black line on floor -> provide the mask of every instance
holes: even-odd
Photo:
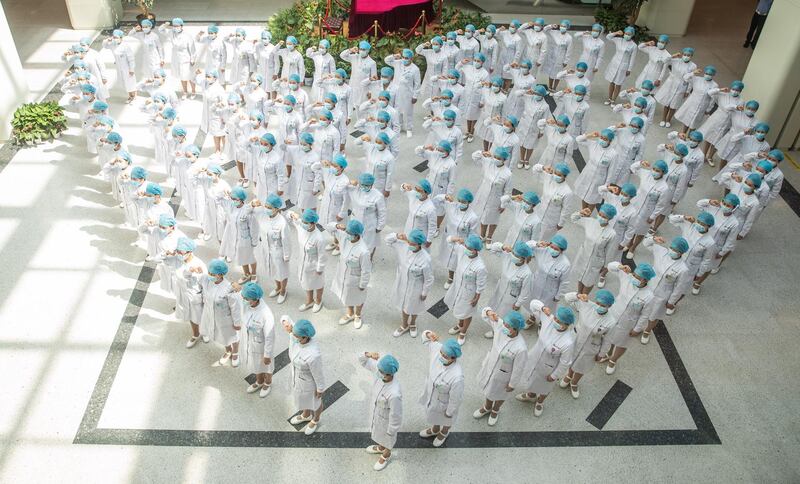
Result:
[[[602,430],[620,406],[633,388],[618,379],[585,420],[599,430]]]
[[[784,200],[799,218],[800,216],[800,194],[785,178],[781,187],[780,194]]]
[[[436,318],[438,319],[448,311],[449,311],[449,307],[445,303],[443,298],[438,301],[432,306],[427,311]]]
[[[345,394],[349,391],[349,388],[340,381],[338,380],[327,388],[324,393],[322,398],[323,406],[323,416],[324,414],[324,410],[327,409]],[[296,425],[288,423],[298,431],[306,426],[308,422],[304,422]],[[291,418],[302,413],[299,411],[286,420],[289,422]]]

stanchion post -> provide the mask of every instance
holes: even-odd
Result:
[[[318,14],[318,19],[319,35],[324,38],[325,36],[323,28],[322,19],[322,15],[320,14]]]
[[[422,34],[426,36],[427,24],[426,14],[425,10],[422,10],[422,15],[421,13],[422,19]]]
[[[377,40],[378,34],[378,21],[376,20],[374,20],[374,25],[373,23],[374,30],[373,28],[374,34],[374,36]]]

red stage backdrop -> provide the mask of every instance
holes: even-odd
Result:
[[[397,32],[400,28],[410,29],[416,24],[423,10],[425,10],[428,21],[433,19],[433,0],[352,0],[349,22],[349,37],[356,37],[368,32],[373,26],[373,22],[377,20],[382,30],[386,32]]]

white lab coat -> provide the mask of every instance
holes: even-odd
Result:
[[[379,445],[389,449],[394,448],[399,430],[402,425],[403,416],[402,399],[402,392],[400,383],[395,375],[390,382],[384,382],[382,376],[378,371],[377,362],[371,358],[366,357],[363,353],[358,356],[359,363],[373,374],[370,396],[368,401],[370,434],[371,439]]]
[[[426,70],[421,84],[420,95],[424,98],[429,98],[438,94],[440,91],[438,83],[434,82],[431,78],[446,75],[447,56],[441,49],[437,52],[430,48],[425,48],[423,44],[419,44],[415,49],[416,54],[423,56],[426,62]]]
[[[174,215],[173,211],[168,202],[162,199],[160,203],[151,203],[152,199],[148,197],[142,197],[139,202],[146,206],[144,217],[140,221],[139,232],[146,235],[147,243],[147,254],[154,257],[159,254],[158,244],[161,239],[158,223],[160,215],[164,214],[172,216]],[[152,221],[156,224],[151,226],[146,224],[147,221]]]
[[[533,63],[532,74],[538,76],[539,74],[539,68],[543,63],[546,55],[547,45],[547,35],[543,30],[537,31],[526,23],[520,27],[521,34],[526,42],[526,49],[522,59],[528,59]]]
[[[512,33],[508,30],[498,30],[496,34],[500,48],[498,63],[495,65],[495,69],[499,68],[502,69],[501,74],[504,79],[512,79],[511,72],[501,68],[508,64],[520,62],[525,49],[525,44],[519,32]]]
[[[633,275],[628,275],[620,270],[621,262],[613,262],[608,265],[609,273],[617,277],[619,282],[619,290],[616,296],[614,305],[610,308],[609,312],[616,321],[616,323],[603,340],[603,346],[600,353],[607,353],[611,345],[621,348],[628,348],[638,337],[630,337],[630,331],[642,332],[648,324],[652,308],[653,292],[650,283],[641,289],[633,283]]]
[[[364,231],[362,237],[366,247],[370,251],[374,250],[377,244],[377,232],[384,229],[386,222],[386,206],[385,199],[382,193],[373,188],[368,192],[362,191],[359,186],[347,185],[348,195],[350,201],[351,215],[352,218],[360,221],[364,227]]]
[[[508,72],[512,80],[512,85],[502,112],[503,116],[513,115],[519,119],[522,117],[525,106],[525,98],[524,94],[528,89],[532,89],[536,84],[536,79],[530,71],[526,76],[520,67],[513,68],[509,65],[503,65],[503,71]]]
[[[755,116],[749,117],[742,111],[737,110],[731,114],[731,127],[722,138],[716,146],[718,149],[718,155],[721,159],[730,161],[737,152],[738,142],[744,136],[744,132],[748,130],[753,129],[758,122],[758,120]]]
[[[167,37],[171,43],[171,67],[172,75],[177,79],[183,81],[193,81],[195,76],[193,66],[195,63],[196,51],[194,39],[189,33],[185,31],[177,32],[174,27],[169,28],[163,24],[158,27],[159,32]]]
[[[485,291],[488,275],[487,268],[479,253],[474,259],[467,256],[465,247],[459,244],[455,249],[457,261],[453,282],[444,298],[444,302],[452,311],[455,318],[460,319],[470,318],[474,312],[475,306],[470,303],[475,295]],[[447,242],[451,242],[450,236]]]
[[[663,65],[661,78],[669,69],[669,76],[656,91],[654,95],[657,102],[663,106],[673,109],[678,108],[683,101],[684,95],[688,92],[689,82],[683,77],[688,73],[690,73],[697,69],[697,65],[693,61],[684,62],[681,57],[668,59]]]
[[[525,263],[518,265],[516,257],[510,252],[504,252],[502,248],[503,244],[497,242],[489,245],[488,250],[492,253],[500,256],[501,274],[488,305],[499,314],[504,315],[511,310],[522,311],[529,305],[533,274],[529,265]]]
[[[364,304],[366,298],[366,294],[372,270],[370,255],[371,250],[361,238],[356,243],[350,242],[350,236],[344,231],[336,228],[336,223],[332,222],[325,228],[329,233],[337,233],[337,237],[340,242],[341,252],[332,284],[330,289],[341,301],[344,306],[358,306]]]
[[[644,235],[648,230],[650,226],[657,216],[663,214],[667,214],[671,208],[671,193],[664,175],[658,181],[652,177],[651,170],[647,168],[643,168],[638,161],[631,166],[631,172],[638,175],[640,179],[640,185],[637,191],[637,194],[631,202],[637,210],[632,223],[629,227],[632,235]]]
[[[286,165],[283,154],[280,150],[273,148],[268,152],[262,151],[259,142],[259,149],[257,157],[254,160],[254,167],[256,187],[255,188],[257,199],[264,201],[268,195],[272,193],[280,195],[287,190],[288,180]]]
[[[392,178],[396,158],[389,147],[379,150],[375,141],[365,142],[358,138],[354,144],[363,146],[365,153],[365,172],[372,173],[375,178],[373,188],[381,193],[385,192],[391,192],[392,186]]]
[[[441,216],[445,215],[444,207],[442,203],[436,200],[439,195],[452,195],[455,191],[455,182],[457,163],[451,152],[451,156],[443,157],[437,156],[436,152],[425,152],[429,154],[426,158],[429,160],[429,170],[426,179],[431,183],[432,189],[430,197],[434,204],[436,209],[436,215]]]
[[[256,62],[256,73],[260,74],[263,78],[263,86],[266,91],[272,92],[272,83],[278,76],[280,69],[280,58],[277,53],[277,46],[269,42],[265,43],[262,41],[254,45],[254,55]]]
[[[584,238],[575,263],[577,279],[586,286],[594,286],[598,279],[600,271],[611,261],[616,252],[617,242],[617,234],[613,226],[613,219],[605,227],[600,225],[596,217],[583,217],[577,212],[571,215],[571,220],[584,230]]]
[[[394,68],[394,76],[392,82],[396,87],[397,93],[394,99],[394,105],[402,119],[403,128],[410,131],[413,127],[413,114],[414,106],[413,101],[420,97],[421,79],[419,68],[413,62],[406,66],[403,61],[392,56],[387,56],[384,60],[387,65]]]
[[[743,106],[744,102],[740,96],[734,96],[729,92],[722,92],[718,88],[709,90],[708,94],[716,104],[717,108],[702,124],[697,130],[703,134],[704,140],[716,147],[718,143],[727,132],[731,125],[731,116],[736,111],[739,106]]]
[[[200,324],[200,334],[207,337],[224,346],[230,346],[238,340],[238,333],[234,326],[241,326],[241,297],[234,291],[230,281],[223,279],[219,284],[206,276],[201,278],[203,309]]]
[[[533,250],[535,269],[531,287],[531,300],[536,300],[543,301],[550,309],[555,309],[556,302],[565,292],[569,284],[569,276],[571,268],[571,262],[563,252],[557,257],[552,257],[548,252],[546,247],[538,247],[538,241],[531,241],[527,243]]]
[[[198,76],[196,82],[203,90],[203,107],[200,128],[204,133],[214,136],[225,136],[224,123],[220,108],[224,108],[226,100],[226,95],[225,90],[219,80],[207,85],[205,77]]]
[[[719,89],[717,84],[714,80],[706,81],[702,75],[698,76],[693,73],[687,73],[683,78],[688,80],[690,95],[676,112],[674,118],[690,128],[695,129],[701,125],[706,113],[710,110],[712,99],[710,95],[711,90]]]
[[[653,252],[653,265],[656,275],[647,286],[653,287],[653,298],[648,316],[649,320],[662,320],[666,313],[666,303],[675,305],[691,284],[693,279],[684,261],[684,257],[674,261],[669,254],[670,250],[654,242],[652,237],[645,237],[643,245]]]
[[[136,90],[137,82],[135,73],[136,65],[135,56],[131,47],[123,42],[117,45],[107,39],[103,43],[104,47],[110,50],[113,55],[117,72],[117,82],[122,84],[123,89],[127,92],[132,92]]]
[[[562,34],[559,29],[553,30],[551,25],[545,25],[543,31],[548,35],[548,40],[545,59],[540,72],[554,80],[559,72],[570,63],[573,38],[568,32]]]
[[[469,206],[466,210],[461,210],[457,201],[449,202],[445,199],[443,194],[436,197],[438,202],[443,206],[445,212],[444,229],[445,238],[443,242],[440,246],[438,260],[448,271],[455,272],[458,260],[458,253],[463,251],[463,246],[451,241],[451,237],[465,239],[470,233],[477,233],[479,224],[479,218]]]
[[[309,410],[314,411],[320,407],[322,400],[316,396],[317,392],[322,393],[326,388],[323,363],[320,349],[316,340],[312,338],[309,342],[302,344],[290,333],[289,338],[289,355],[291,366],[290,388],[294,398],[295,407],[297,411]],[[290,324],[294,324],[288,316],[280,319],[287,319]]]
[[[298,266],[298,278],[302,289],[308,291],[322,289],[325,285],[325,279],[324,272],[327,261],[327,253],[324,249],[326,244],[324,234],[317,228],[310,232],[304,228],[300,220],[295,220],[289,217],[289,222],[294,226],[297,232],[298,244],[301,250],[300,259]]]
[[[635,91],[630,93],[626,90],[622,90],[619,94],[619,99],[626,101],[633,106],[629,109],[625,109],[623,105],[617,105],[613,107],[614,112],[621,112],[623,119],[626,124],[630,124],[630,119],[634,116],[640,117],[644,122],[641,133],[645,135],[653,123],[657,103],[653,94],[643,95],[641,91]],[[636,113],[633,104],[639,97],[644,98],[647,103],[642,113]]]
[[[462,158],[463,152],[464,137],[462,129],[454,123],[453,127],[448,127],[444,121],[432,121],[430,117],[423,122],[423,129],[429,133],[425,143],[436,147],[440,141],[444,140],[448,141],[453,149],[451,156],[457,166]],[[431,164],[431,154],[435,157],[435,153],[430,153],[422,149],[422,147],[418,147],[414,150],[418,155],[429,160],[429,169]]]
[[[507,386],[513,389],[521,388],[524,371],[526,366],[528,349],[524,337],[519,332],[513,339],[502,331],[503,321],[502,316],[495,322],[486,316],[486,311],[494,307],[490,306],[482,310],[482,320],[491,327],[494,334],[491,348],[487,353],[482,363],[481,368],[477,376],[478,385],[486,399],[493,401],[505,401],[514,394],[506,390]]]
[[[405,233],[408,234],[415,229],[420,229],[425,235],[428,242],[433,241],[433,236],[437,229],[437,223],[436,208],[430,196],[423,201],[418,199],[416,190],[411,190],[404,193],[408,201],[408,213],[404,228]]]
[[[484,54],[486,58],[486,60],[483,67],[487,70],[487,73],[492,72],[492,73],[498,68],[499,56],[499,43],[495,37],[490,37],[485,34],[479,34],[477,38],[480,44],[480,52]]]
[[[559,91],[552,94],[552,96],[557,102],[557,106],[553,115],[558,116],[561,114],[566,114],[571,122],[567,129],[567,133],[576,137],[584,134],[588,125],[590,105],[585,97],[579,103],[575,94],[566,95],[564,91]]]
[[[350,84],[352,88],[352,106],[358,106],[366,100],[366,94],[367,90],[362,86],[362,80],[372,78],[377,76],[377,67],[376,63],[369,55],[365,58],[361,58],[358,53],[352,53],[349,48],[340,53],[340,58],[351,64],[351,71]]]
[[[492,133],[489,127],[494,118],[502,115],[503,107],[506,102],[507,98],[506,94],[501,91],[493,92],[491,88],[484,86],[480,92],[480,114],[475,129],[475,135],[487,141],[492,142]]]
[[[301,209],[312,208],[316,208],[317,204],[317,196],[322,188],[322,177],[320,159],[319,154],[313,151],[306,153],[297,145],[284,145],[286,153],[286,164],[292,166],[292,171],[289,180],[287,194],[287,198],[292,201]]]
[[[392,295],[392,303],[399,310],[408,315],[417,315],[423,313],[426,309],[426,302],[422,298],[427,297],[434,280],[431,257],[426,250],[421,249],[414,253],[407,243],[398,239],[394,232],[386,236],[386,243],[395,249],[397,257],[396,263],[397,268]]]
[[[176,227],[165,235],[159,235],[160,239],[157,244],[158,248],[157,258],[159,262],[157,267],[160,281],[160,287],[167,292],[174,292],[174,272],[181,262],[179,257],[174,253],[179,239],[186,236],[181,230]],[[157,228],[156,231],[161,230]]]
[[[321,84],[321,80],[324,76],[332,74],[336,69],[335,59],[327,52],[323,53],[316,49],[308,48],[306,51],[306,57],[311,58],[314,64],[313,80],[311,88],[312,98],[314,102],[322,100],[325,91]]]
[[[479,150],[472,153],[472,160],[482,168],[482,180],[472,205],[475,211],[479,214],[481,223],[487,225],[496,225],[499,221],[502,196],[511,194],[512,188],[511,178],[512,174],[507,165],[497,166],[493,157],[484,157],[482,152]]]
[[[429,351],[429,368],[423,393],[419,399],[419,403],[425,407],[426,420],[430,426],[447,426],[452,428],[456,419],[463,398],[464,384],[465,379],[461,365],[457,360],[448,365],[442,364],[439,359],[442,343],[436,342],[424,339],[423,344],[427,344]]]
[[[250,76],[256,69],[256,64],[254,52],[254,47],[252,42],[245,39],[237,40],[233,37],[228,37],[224,39],[231,47],[231,62],[232,66],[230,79],[230,83],[247,82]]]
[[[632,69],[635,62],[637,50],[637,44],[632,40],[627,40],[615,33],[609,33],[606,38],[615,46],[615,52],[605,71],[605,79],[609,82],[618,85],[622,85]]]
[[[218,178],[215,182],[210,175],[201,175],[197,180],[202,184],[204,191],[204,213],[201,228],[204,233],[211,235],[211,239],[221,243],[227,221],[224,206],[226,202],[226,192],[229,192],[231,188],[227,182]]]
[[[147,78],[151,77],[154,71],[160,68],[165,59],[163,47],[157,31],[153,30],[147,33],[131,29],[128,35],[138,40],[141,44],[141,53],[143,62],[136,64],[140,67],[139,78]]]
[[[545,133],[547,144],[539,159],[541,165],[549,167],[559,163],[566,163],[569,167],[572,163],[573,153],[576,147],[575,137],[568,130],[563,133],[559,133],[555,125],[546,124],[546,119],[541,119],[536,123],[539,130]]]
[[[180,260],[178,265],[174,272],[174,281],[173,286],[176,303],[175,315],[176,319],[192,322],[196,324],[200,323],[202,316],[203,307],[202,292],[202,281],[206,276],[207,271],[206,264],[196,256],[192,254],[192,258],[188,262],[184,260]],[[200,269],[201,272],[193,272],[192,269]]]
[[[588,68],[586,72],[586,77],[591,81],[594,79],[595,69],[599,69],[604,57],[605,45],[604,39],[600,37],[596,38],[592,37],[589,32],[574,32],[574,38],[582,40],[582,50],[579,58],[579,62],[583,62],[587,64]]]
[[[505,127],[502,123],[489,119],[485,119],[484,124],[487,129],[486,136],[484,140],[490,142],[492,151],[497,148],[506,148],[510,154],[509,158],[506,162],[506,166],[510,167],[516,164],[520,157],[519,149],[520,139],[515,131],[507,132]]]
[[[740,198],[740,204],[734,212],[735,215],[739,221],[740,225],[738,236],[744,237],[748,234],[756,220],[757,220],[764,208],[758,198],[757,191],[749,195],[744,192],[744,182],[737,182],[731,178],[732,172],[721,177],[718,183],[727,188]]]
[[[590,301],[584,302],[577,298],[577,293],[572,292],[565,295],[565,302],[571,306],[576,312],[576,322],[575,326],[576,338],[573,350],[573,362],[570,368],[575,372],[586,375],[597,363],[595,356],[602,356],[602,348],[609,345],[607,340],[616,323],[616,319],[610,310],[602,316],[595,311],[596,303]]]
[[[241,326],[239,332],[239,354],[241,358],[241,364],[248,372],[257,373],[274,373],[275,318],[271,310],[264,300],[260,299],[258,304],[255,308],[251,307],[248,301],[242,301],[242,307]],[[270,364],[264,364],[264,358],[270,358]]]
[[[665,63],[671,58],[671,54],[665,49],[660,49],[656,46],[650,46],[643,42],[638,45],[638,49],[647,55],[648,59],[647,63],[636,79],[635,84],[635,88],[640,88],[644,80],[649,80],[653,82],[657,80],[662,80],[661,77]]]
[[[611,146],[615,148],[617,155],[608,168],[608,183],[621,186],[629,181],[631,173],[630,167],[633,163],[641,161],[644,155],[645,147],[645,136],[640,129],[638,133],[633,133],[630,127],[620,128],[611,125],[608,129],[610,129],[615,132],[615,138]]]
[[[464,90],[461,107],[467,121],[472,121],[477,120],[479,116],[483,89],[482,83],[486,81],[490,75],[483,65],[479,70],[471,63],[467,64],[460,64],[457,68],[461,74],[460,78],[464,86]]]
[[[510,204],[512,216],[512,224],[508,231],[502,244],[512,247],[518,242],[526,243],[531,240],[539,239],[542,224],[541,211],[536,208],[529,213],[525,210],[529,205],[525,202],[520,202],[513,200],[510,196],[504,195],[501,200],[501,206],[507,209]]]
[[[683,215],[670,215],[669,222],[680,229],[684,238],[689,242],[689,251],[685,254],[683,258],[688,269],[688,275],[693,278],[704,274],[713,268],[712,262],[715,255],[719,252],[717,248],[713,237],[709,231],[703,234],[694,229],[694,225],[686,220]]]
[[[259,229],[253,207],[247,204],[237,207],[235,202],[229,198],[222,201],[222,207],[225,214],[226,222],[220,247],[220,254],[232,260],[237,265],[243,266],[249,264],[256,263],[257,259],[254,252],[259,243],[258,237]]]
[[[348,188],[350,181],[343,173],[337,176],[326,169],[323,173],[324,187],[319,213],[319,222],[324,226],[331,222],[343,221],[347,216],[348,199]]]
[[[205,71],[219,70],[220,76],[224,76],[224,72],[227,64],[227,46],[223,39],[217,35],[213,38],[205,33],[198,33],[197,42],[206,44],[205,57]]]
[[[597,188],[605,202],[615,207],[617,213],[611,222],[615,233],[615,241],[607,259],[608,262],[621,260],[623,248],[628,246],[633,236],[633,230],[628,230],[632,223],[634,223],[637,212],[637,207],[630,201],[624,206],[622,202],[623,197],[619,195],[614,194],[608,190],[608,185]]]
[[[560,183],[556,182],[552,175],[546,173],[542,181],[543,189],[541,198],[541,202],[537,207],[537,211],[541,214],[542,224],[540,236],[540,240],[544,240],[549,241],[559,228],[564,226],[567,217],[571,212],[575,197],[569,185],[566,181]],[[532,167],[532,173],[543,173],[542,164],[537,164]]]
[[[549,118],[551,114],[549,106],[545,100],[536,101],[532,94],[524,93],[525,105],[518,129],[516,131],[521,140],[521,147],[527,150],[534,150],[543,134],[539,125],[539,121]]]
[[[522,379],[528,391],[538,395],[549,395],[557,381],[563,377],[573,362],[573,350],[576,338],[576,333],[572,328],[568,328],[564,331],[558,331],[559,326],[552,317],[543,313],[542,309],[545,305],[541,300],[533,300],[530,305],[531,312],[541,323],[538,339],[533,347],[528,350],[526,365]],[[549,375],[553,381],[546,381]]]
[[[735,249],[737,242],[737,236],[740,230],[740,220],[733,214],[725,215],[721,207],[710,206],[709,199],[702,199],[697,202],[697,207],[710,213],[715,217],[715,225],[709,229],[709,234],[713,239],[717,251],[710,263],[710,269],[719,268],[723,256],[731,252]]]
[[[291,255],[291,242],[289,238],[288,222],[283,214],[279,213],[274,216],[270,216],[272,211],[263,207],[257,207],[251,210],[258,222],[259,243],[255,251],[255,257],[257,264],[257,270],[261,276],[273,281],[281,281],[289,277],[289,262]]]
[[[586,159],[586,165],[577,178],[575,182],[574,191],[575,195],[579,197],[585,202],[589,204],[598,204],[602,199],[598,191],[598,187],[609,183],[610,166],[618,155],[616,149],[611,145],[605,148],[600,145],[598,140],[588,140],[584,134],[576,138],[577,143],[589,153]]]

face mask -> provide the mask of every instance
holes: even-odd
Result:
[[[634,110],[635,113],[637,114],[641,114],[643,111],[643,109],[639,107],[635,107]]]
[[[292,112],[293,108],[294,107],[290,105],[286,105],[284,108],[287,113],[288,113]]]
[[[450,46],[454,46],[455,42],[456,41],[452,39],[448,39],[447,41],[447,45]],[[512,32],[513,34],[513,30],[512,28]]]
[[[543,100],[543,96],[538,95],[534,95],[533,97],[536,102],[541,102]]]
[[[554,257],[558,257],[561,253],[560,251],[551,247],[548,247],[547,250],[550,256],[556,258]]]
[[[392,80],[386,77],[382,77],[381,80],[382,84],[384,85],[388,85],[390,82]]]
[[[473,33],[470,31],[469,31],[465,33],[465,37],[468,39],[471,39],[473,37]]]
[[[328,102],[324,103],[325,110],[326,109],[332,111],[335,107],[332,103]]]
[[[328,172],[333,175],[337,175],[338,173],[338,169],[336,168],[330,167],[332,168],[328,168]]]
[[[739,97],[740,93],[740,91],[733,90],[732,92],[731,90],[731,95],[734,97]]]
[[[472,250],[466,247],[465,252],[468,258],[474,258],[477,256],[477,252]]]
[[[481,62],[475,62],[474,64],[476,69],[481,69],[483,65],[483,63]]]
[[[673,260],[677,260],[680,259],[682,254],[674,249],[670,249],[669,255]]]
[[[650,95],[651,93],[651,91],[647,89],[642,89],[641,92],[642,96],[644,96],[645,97]]]
[[[565,181],[565,177],[563,175],[557,174],[553,174],[552,176],[554,181],[557,183],[561,183]]]
[[[631,276],[631,282],[634,286],[635,287],[640,288],[644,287],[644,283],[637,278],[632,275]]]
[[[375,145],[378,150],[380,151],[384,151],[386,147],[386,145],[382,143],[376,143]]]
[[[702,225],[695,223],[694,226],[695,230],[700,233],[703,234],[707,232],[708,230],[708,228]]]
[[[342,78],[337,78],[336,80],[336,84],[340,86],[344,84],[344,79]]]
[[[177,33],[181,33],[183,31],[183,27],[175,27],[175,29]]]
[[[602,315],[606,314],[608,312],[608,308],[603,306],[597,305],[595,309],[597,313],[597,314]]]
[[[592,30],[591,35],[594,38],[598,38],[600,36],[600,32],[598,31],[593,31]]]
[[[657,180],[661,178],[663,175],[663,173],[659,171],[652,171],[652,177]]]
[[[445,122],[446,126],[449,128],[453,126],[454,126],[455,120],[451,119],[446,119]]]
[[[322,127],[327,127],[332,123],[326,117],[325,119],[321,119],[319,122]]]
[[[446,107],[449,107],[451,104],[451,100],[448,98],[444,98],[446,99],[441,100],[441,104]]]
[[[410,250],[415,253],[420,251],[421,250],[421,246],[417,245],[410,245]]]
[[[217,281],[217,277],[213,275],[207,275],[207,280],[210,282],[215,283]]]
[[[122,43],[122,39],[114,38],[116,39],[113,39],[114,44],[119,45]]]
[[[704,75],[704,79],[707,81],[711,81],[712,80],[712,76],[708,75]]]
[[[511,330],[508,328],[504,326],[502,329],[502,333],[510,337],[511,335]]]
[[[305,144],[303,145],[302,146],[302,150],[307,153],[311,151],[312,147],[309,145]]]
[[[389,103],[383,100],[379,100],[381,101],[378,101],[378,106],[382,109],[387,107]]]
[[[457,84],[457,79],[453,78],[451,78],[447,80],[450,85],[454,85]]]
[[[468,210],[469,204],[463,203],[459,203],[458,206],[459,210],[464,211]]]
[[[558,126],[557,129],[560,134],[566,133],[567,129],[567,128],[562,126]]]
[[[299,88],[299,84],[295,83],[289,83],[289,86],[290,90],[297,90]]]
[[[438,358],[439,362],[444,365],[448,365],[450,363],[448,359],[445,358],[440,355]]]
[[[666,44],[662,42],[658,42],[656,45],[658,49],[662,50],[665,49]]]
[[[600,225],[602,226],[606,226],[609,224],[609,220],[601,216],[598,216],[597,219]]]
[[[423,200],[424,196],[424,194],[419,192],[416,192],[416,196],[417,200]]]
[[[763,141],[765,138],[766,134],[764,133],[757,133],[756,132],[755,137],[758,141]]]
[[[351,235],[349,238],[350,242],[354,243],[358,241],[359,236],[355,235]]]
[[[492,86],[491,88],[492,92],[497,93],[500,91],[500,86]]]
[[[217,34],[215,33],[211,33],[210,32],[209,37],[211,40],[215,40],[217,38]]]
[[[513,127],[510,127],[506,126],[505,128],[504,126],[504,131],[509,134],[513,132]]]
[[[534,25],[534,31],[539,32],[541,31],[543,27],[539,25]]]
[[[628,205],[631,201],[631,197],[624,195],[621,196],[621,201],[622,205]]]
[[[406,66],[411,64],[411,59],[404,58],[403,61],[403,65],[407,65]]]
[[[630,129],[631,132],[635,134],[638,134],[640,131],[641,130],[637,127],[631,126]]]
[[[683,62],[688,63],[691,59],[691,57],[689,56],[685,56],[685,54],[682,58]]]
[[[699,142],[694,141],[690,141],[688,144],[690,148],[695,148],[699,146]]]
[[[327,49],[323,47],[319,47],[319,49],[318,49],[320,53],[321,54],[323,55],[327,53]]]
[[[163,228],[159,228],[159,232],[162,236],[166,236],[168,232],[167,233],[167,229]]]
[[[497,160],[496,158],[495,163],[495,164],[497,167],[501,167],[504,166],[505,162],[505,160]]]
[[[264,153],[268,153],[270,152],[272,147],[269,145],[265,145],[267,146],[262,145],[261,147],[261,151]]]
[[[151,30],[151,28],[149,27],[143,27],[142,30],[142,32],[146,34],[150,32]]]
[[[562,27],[559,28],[559,30],[561,34],[565,34],[567,32],[567,28],[562,26]]]
[[[585,76],[585,72],[583,71],[576,71],[576,76],[579,78],[583,78]]]
[[[387,128],[388,124],[385,122],[379,122],[379,127],[381,130],[385,130]]]
[[[533,213],[535,206],[526,202],[524,206],[524,209],[526,213]]]
[[[747,109],[743,111],[747,117],[752,117],[755,115],[755,111]]]
[[[314,230],[315,226],[313,223],[305,223],[304,221],[303,225],[304,229],[310,232]]]
[[[437,44],[434,44],[432,47],[434,52],[439,52],[441,50],[441,46]]]
[[[745,185],[743,188],[744,193],[749,194],[755,193],[754,192],[754,188],[753,188],[749,186]]]
[[[728,207],[723,205],[722,207],[722,211],[724,215],[730,215],[733,213],[734,209],[735,208]]]
[[[360,49],[359,54],[361,58],[366,58],[368,56],[368,52],[365,50],[361,50]]]
[[[583,95],[580,95],[576,96],[576,101],[580,103],[581,102],[584,100],[584,96]]]
[[[265,46],[269,45],[270,41],[269,39],[263,38],[262,39],[262,44]]]
[[[625,41],[627,41],[631,40],[632,36],[627,34],[622,36]]]
[[[606,148],[608,147],[610,143],[608,141],[601,139],[600,141],[599,139],[599,144],[602,148]]]
[[[361,191],[366,193],[370,191],[372,187],[370,186],[361,185],[360,188]]]
[[[287,44],[287,49],[291,51],[293,51],[294,50],[296,46],[293,44]]]

